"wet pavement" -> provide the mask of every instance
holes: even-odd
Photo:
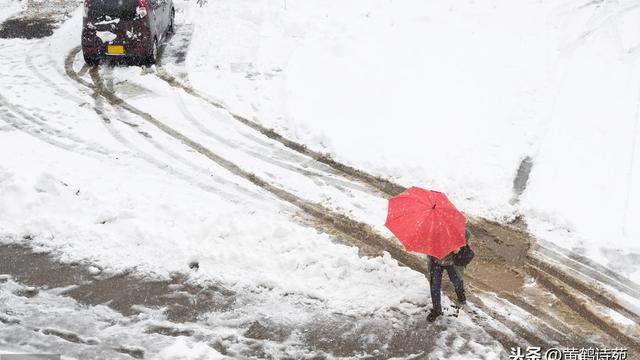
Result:
[[[47,37],[52,35],[55,29],[63,22],[69,18],[71,14],[80,4],[80,2],[61,0],[28,0],[24,9],[0,24],[0,38],[7,39],[19,38],[28,39],[34,39]]]
[[[13,38],[22,38],[29,39],[46,37],[52,35],[54,30],[56,27],[56,21],[52,19],[28,19],[12,18],[14,19],[9,19],[0,25],[0,38],[8,39]]]
[[[169,322],[145,325],[139,328],[138,333],[167,337],[184,337],[204,342],[224,355],[235,357],[273,358],[274,350],[282,355],[278,358],[292,358],[326,359],[334,357],[375,359],[400,358],[421,358],[420,354],[427,354],[442,348],[442,343],[457,343],[450,348],[452,353],[473,353],[473,346],[479,343],[491,347],[497,346],[494,339],[485,333],[465,328],[458,320],[459,311],[445,306],[446,315],[443,320],[432,324],[426,322],[427,304],[406,304],[390,311],[363,317],[336,313],[325,313],[319,308],[312,319],[298,324],[288,324],[266,317],[244,324],[238,324],[241,336],[207,339],[204,329],[214,325],[207,315],[240,311],[245,299],[237,300],[239,295],[220,286],[196,286],[188,283],[189,274],[174,274],[170,280],[159,281],[140,278],[130,274],[109,275],[94,266],[83,264],[63,264],[49,254],[35,252],[29,248],[17,245],[0,245],[0,293],[10,290],[14,298],[23,297],[25,302],[36,301],[53,293],[63,297],[69,297],[86,306],[105,305],[135,322],[139,315],[149,309],[160,312]],[[42,335],[60,338],[69,343],[96,346],[101,344],[100,336],[71,331],[53,326],[35,331]],[[143,358],[149,350],[137,345],[119,346],[111,349],[134,358]],[[10,309],[0,309],[0,322],[8,326],[16,326],[33,320],[16,318]],[[294,350],[303,352],[304,356],[289,355]],[[5,284],[13,283],[13,290]]]
[[[139,313],[141,308],[163,309],[165,315],[170,321],[179,322],[195,321],[203,314],[213,311],[224,311],[230,309],[234,301],[234,293],[219,286],[199,287],[187,283],[188,274],[174,274],[170,280],[161,281],[141,279],[132,275],[122,274],[111,276],[102,275],[98,268],[73,264],[63,264],[56,261],[49,255],[36,253],[27,248],[14,245],[1,245],[0,250],[0,274],[7,274],[20,283],[40,289],[69,288],[61,293],[74,299],[83,305],[94,305],[105,304],[125,316],[133,315]]]

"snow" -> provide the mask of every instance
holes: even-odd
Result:
[[[302,328],[322,325],[318,318],[329,318],[335,314],[349,318],[365,316],[375,322],[393,321],[399,303],[404,317],[423,312],[429,289],[424,276],[398,264],[388,254],[378,257],[361,256],[356,247],[344,245],[300,220],[299,210],[239,177],[136,118],[98,99],[64,75],[64,56],[77,45],[82,13],[80,9],[49,38],[41,41],[2,40],[3,54],[0,70],[5,90],[0,97],[0,153],[12,155],[0,158],[0,244],[24,244],[38,251],[50,253],[61,262],[91,265],[90,272],[108,276],[128,272],[147,279],[167,279],[174,273],[186,273],[193,284],[216,284],[237,295],[234,311],[208,314],[203,320],[210,336],[220,338],[227,332],[239,337],[254,320],[268,321],[279,326]],[[345,182],[343,190],[277,168],[238,154],[246,149],[240,147],[225,149],[217,143],[206,142],[163,95],[170,91],[146,68],[99,69],[107,84],[129,94],[128,101],[229,157],[264,175],[272,173],[275,181],[296,188],[300,195],[355,211],[362,220],[383,214],[386,201]],[[35,298],[37,305],[14,296],[10,290],[1,292],[6,300],[1,307],[23,305],[21,317],[40,324],[54,318],[48,326],[98,339],[114,334],[101,334],[90,319],[107,308],[88,307],[87,313],[77,309],[77,304],[42,291]],[[187,339],[170,344],[156,343],[153,347],[163,346],[158,359],[173,359],[184,349],[191,358],[214,358],[218,355],[210,347]],[[441,336],[456,336],[462,329],[483,344],[481,352],[494,359],[501,348],[467,317],[461,317],[456,325]],[[45,348],[56,341],[22,328],[19,335],[38,342],[45,337]],[[123,324],[122,334],[144,333],[143,323]],[[248,135],[226,127],[231,144]],[[210,132],[227,120],[210,112],[206,117],[214,120]],[[83,318],[83,322],[75,325],[63,320],[74,317],[71,313]],[[78,72],[83,64],[80,55],[72,66]],[[200,263],[197,272],[188,267],[193,261]],[[123,321],[118,315],[110,313],[103,317]],[[277,357],[281,350],[276,348],[270,351]],[[41,316],[49,303],[51,312]]]
[[[608,309],[607,314],[609,317],[611,319],[622,326],[626,326],[630,327],[636,325],[635,321],[623,315],[622,315],[618,312],[611,309]]]
[[[186,339],[177,339],[174,343],[161,351],[154,359],[159,360],[210,360],[223,359],[224,357],[219,353],[203,343],[190,344]]]
[[[509,222],[522,214],[535,237],[575,250],[581,250],[606,266],[615,266],[616,261],[605,253],[620,252],[631,258],[640,252],[640,207],[638,125],[638,56],[640,8],[635,0],[599,2],[569,0],[560,2],[491,0],[448,2],[328,1],[288,1],[281,6],[237,0],[232,8],[224,1],[210,3],[199,12],[186,15],[196,25],[186,64],[192,85],[240,113],[339,160],[409,186],[416,185],[446,192],[457,206],[470,215]],[[529,157],[533,165],[522,196],[514,193],[514,181],[521,162]],[[632,263],[623,272],[639,283],[640,268]]]
[[[170,354],[171,349],[176,350],[180,347],[185,351],[184,356],[193,355],[188,360],[197,359],[196,355],[204,353],[201,345],[197,346],[170,337],[166,338],[144,330],[157,322],[151,314],[142,314],[133,319],[125,317],[103,305],[89,307],[79,304],[69,297],[56,295],[54,289],[40,292],[37,296],[26,299],[14,293],[22,286],[12,281],[0,284],[0,313],[8,316],[13,321],[0,327],[0,353],[61,354],[63,359],[85,359],[89,358],[132,359],[129,355],[113,350],[117,348],[141,349],[147,358],[155,358],[161,354]],[[64,340],[57,336],[48,335],[43,332],[63,334],[70,339],[75,337],[85,344]],[[214,358],[215,353],[212,348],[208,355]],[[207,329],[197,329],[202,333]],[[138,344],[141,348],[132,344]]]
[[[96,31],[96,36],[101,39],[101,40],[103,43],[107,43],[113,41],[115,38],[116,40],[117,35],[109,31]]]
[[[140,272],[167,278],[171,272],[187,271],[189,262],[196,260],[201,264],[197,278],[218,281],[242,290],[245,286],[275,288],[278,293],[296,293],[321,299],[330,308],[359,312],[396,303],[408,296],[418,298],[428,296],[423,276],[400,267],[390,257],[363,259],[358,256],[357,249],[333,244],[330,237],[291,222],[292,209],[253,202],[240,204],[226,198],[193,189],[183,182],[163,179],[163,173],[149,168],[137,161],[127,165],[128,160],[94,159],[46,146],[24,135],[5,133],[0,135],[0,151],[12,152],[13,156],[4,160],[0,172],[0,209],[4,215],[0,227],[1,241],[11,242],[29,235],[40,248],[58,252],[63,260],[88,260],[112,272],[121,272],[134,267]],[[134,166],[140,170],[135,175],[130,173]]]
[[[327,306],[360,312],[396,303],[406,297],[427,296],[424,277],[398,265],[389,258],[359,258],[356,248],[335,244],[330,237],[291,220],[297,210],[278,202],[246,181],[231,176],[227,171],[177,147],[173,150],[204,168],[204,173],[191,175],[189,169],[179,165],[174,169],[158,159],[160,169],[144,160],[162,158],[157,148],[142,144],[126,148],[140,136],[122,123],[114,121],[112,130],[106,127],[90,108],[83,105],[92,99],[66,83],[63,88],[75,95],[62,100],[55,97],[44,97],[33,103],[29,94],[39,83],[32,78],[33,87],[15,88],[14,93],[6,95],[9,101],[29,106],[29,110],[50,113],[53,128],[59,131],[69,125],[84,139],[92,139],[94,147],[112,155],[82,150],[85,146],[69,143],[70,151],[44,143],[21,132],[0,132],[0,150],[13,155],[0,163],[0,210],[4,215],[0,227],[3,242],[13,242],[27,235],[37,239],[31,244],[56,253],[65,261],[86,260],[111,272],[121,272],[131,268],[149,276],[168,277],[171,272],[186,271],[191,261],[198,260],[201,268],[197,275],[203,280],[215,280],[240,288],[266,286],[277,289],[278,293],[299,293],[317,297],[327,302]],[[76,44],[75,36],[80,18],[78,13],[50,40],[56,48],[70,48]],[[5,51],[22,52],[25,44],[17,42]],[[107,131],[118,131],[124,142],[119,144]],[[126,78],[139,70],[124,70]],[[399,291],[389,291],[388,284],[398,287]],[[34,77],[26,68],[21,75]],[[111,110],[105,109],[109,116],[116,116]],[[71,100],[79,96],[79,105]]]
[[[119,23],[121,19],[119,18],[110,19],[107,15],[107,20],[105,20],[98,22],[97,22],[92,25],[104,25],[113,24],[117,24]]]
[[[540,140],[535,169],[532,174],[530,188],[524,197],[525,209],[535,218],[547,220],[559,228],[577,233],[578,241],[589,247],[618,248],[638,253],[640,230],[637,220],[640,216],[637,174],[640,168],[637,141],[640,130],[638,126],[639,72],[637,57],[633,54],[633,48],[639,41],[636,22],[640,17],[640,12],[634,2],[606,3],[601,6],[582,27],[568,25],[566,42],[557,65],[563,70],[558,77],[556,105],[544,139]],[[573,20],[583,13],[571,14]]]
[[[381,3],[358,11],[356,21],[341,20],[339,24],[326,24],[332,28],[346,28],[331,37],[317,38],[315,32],[292,54],[285,84],[287,93],[285,117],[311,127],[314,133],[326,134],[320,143],[303,138],[303,142],[325,147],[330,153],[356,161],[360,166],[392,177],[405,184],[417,184],[444,191],[465,209],[491,217],[507,217],[511,209],[507,203],[510,196],[513,173],[520,159],[527,151],[527,134],[520,130],[536,119],[536,114],[519,105],[533,97],[528,92],[543,85],[544,75],[526,72],[545,49],[542,45],[522,47],[522,37],[529,35],[511,31],[520,11],[535,19],[542,15],[528,4],[504,2],[498,9],[476,5],[461,15],[455,5],[447,12],[432,5]],[[490,23],[491,19],[500,15],[498,11],[512,14],[509,21]],[[311,71],[312,59],[319,59],[320,71]],[[533,83],[528,83],[529,76],[537,78]],[[489,83],[493,91],[486,91]]]
[[[194,2],[181,2],[180,22],[194,28],[184,65],[167,64],[167,70],[188,73],[188,82],[235,111],[344,162],[407,185],[417,185],[446,192],[458,207],[473,215],[507,222],[523,214],[531,231],[543,242],[553,242],[590,257],[639,282],[640,267],[637,263],[640,209],[638,125],[640,7],[632,0],[602,3],[489,0],[442,2],[370,0],[269,1],[223,0],[196,7]],[[62,57],[78,44],[81,8],[50,38],[43,41],[2,40],[0,115],[0,154],[12,154],[0,158],[0,243],[22,243],[53,254],[62,261],[89,264],[92,274],[133,272],[149,279],[165,279],[175,272],[188,273],[190,282],[219,284],[239,295],[238,309],[231,313],[213,313],[203,320],[215,337],[239,333],[257,318],[288,326],[314,324],[324,313],[385,319],[400,306],[409,314],[417,314],[429,297],[426,280],[387,255],[370,258],[303,223],[298,210],[123,111],[112,107],[65,77]],[[285,170],[293,166],[265,139],[269,154],[246,134],[229,124],[229,115],[188,97],[153,76],[154,69],[102,67],[99,74],[128,101],[232,161],[300,197],[370,224],[384,235],[385,200],[346,182],[334,187],[323,170],[307,169],[315,178]],[[96,318],[127,322],[103,307],[84,308],[46,293],[26,305],[7,291],[7,304],[22,304],[23,317],[39,324],[62,314],[82,314],[78,332],[99,333],[91,321]],[[439,346],[430,358],[499,357],[496,345],[476,342],[482,331],[463,315],[437,339]],[[192,339],[176,339],[155,345],[156,359],[221,359],[218,351]],[[520,162],[529,156],[534,164],[524,193],[514,201],[513,183]],[[20,9],[16,1],[0,0],[0,20]],[[50,315],[40,316],[49,303],[59,305]],[[116,38],[111,32],[99,33],[104,43]],[[141,323],[126,329],[140,334]],[[83,60],[75,59],[74,70],[80,70]],[[197,130],[204,118],[206,131]],[[465,333],[465,343],[454,333]],[[188,268],[195,260],[199,271]]]
[[[10,17],[22,9],[24,5],[22,1],[18,0],[0,0],[0,22],[1,22]]]
[[[513,176],[520,160],[528,153],[530,136],[523,130],[539,119],[536,107],[522,107],[523,102],[542,102],[535,89],[545,87],[546,74],[534,67],[550,46],[543,42],[547,33],[524,25],[545,22],[546,13],[534,3],[491,2],[447,4],[415,2],[401,4],[387,1],[351,2],[347,7],[334,1],[309,2],[287,2],[287,8],[250,9],[245,5],[206,29],[197,26],[187,62],[191,71],[207,71],[201,64],[213,63],[233,74],[235,64],[249,63],[257,74],[265,74],[284,69],[274,85],[259,78],[251,84],[267,94],[248,99],[246,106],[258,107],[256,119],[339,159],[376,173],[391,177],[405,184],[414,184],[445,191],[463,208],[495,218],[510,216],[514,211],[508,204]],[[214,90],[215,85],[193,76],[190,81],[201,88]],[[211,4],[203,16],[220,16],[222,5]],[[254,39],[240,42],[230,40],[231,31],[243,38]],[[523,33],[512,31],[514,27],[525,29]],[[221,91],[209,91],[217,96],[224,95]],[[225,73],[208,70],[219,77]]]

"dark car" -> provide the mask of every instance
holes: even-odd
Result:
[[[84,0],[84,14],[81,44],[85,62],[91,65],[97,64],[101,58],[110,57],[123,57],[136,59],[151,64],[156,62],[159,44],[163,41],[167,34],[173,31],[175,14],[175,10],[172,0]]]

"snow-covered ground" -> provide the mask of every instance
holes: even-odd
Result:
[[[469,214],[507,222],[522,214],[539,240],[552,242],[594,259],[638,282],[640,190],[634,181],[640,166],[640,148],[636,145],[640,80],[636,65],[639,1],[546,1],[468,0],[455,2],[393,1],[386,0],[314,1],[219,0],[198,8],[194,1],[178,1],[178,33],[189,31],[185,62],[164,62],[162,67],[233,110],[342,161],[405,184],[440,189]],[[185,352],[194,360],[219,356],[206,342],[240,337],[256,319],[299,330],[331,323],[333,315],[370,321],[354,327],[396,326],[398,311],[408,322],[423,318],[429,295],[426,279],[387,256],[367,257],[307,224],[298,209],[139,118],[108,102],[65,74],[65,57],[78,45],[81,17],[79,9],[52,37],[40,40],[1,39],[0,69],[0,215],[0,244],[20,243],[54,255],[62,262],[92,265],[106,274],[132,272],[145,279],[166,279],[175,273],[186,273],[193,284],[218,284],[238,295],[234,311],[210,314],[196,325],[200,339],[161,339],[144,335],[147,324],[166,320],[158,313],[134,322],[105,307],[83,307],[52,288],[28,300],[14,294],[23,286],[10,280],[2,285],[0,310],[20,322],[3,328],[4,335],[32,333],[47,326],[76,333],[109,347],[129,336],[157,359],[178,359]],[[69,65],[88,83],[95,77],[125,101],[221,156],[294,195],[369,224],[384,235],[385,200],[357,184],[233,124],[228,114],[166,84],[153,74],[160,69],[107,67],[91,72],[76,55]],[[438,332],[431,358],[498,358],[501,348],[464,313]],[[82,356],[84,350],[37,332],[36,343],[17,350],[59,349],[71,356]],[[264,349],[270,356],[314,356],[296,333],[288,340],[295,354],[268,343]],[[521,196],[514,195],[514,177],[526,157],[533,163],[528,184]],[[0,0],[0,20],[19,10],[18,1]],[[366,334],[360,344],[376,344],[389,338]],[[0,346],[14,351],[15,341]]]
[[[523,199],[523,210],[530,218],[530,226],[541,238],[561,244],[565,242],[576,251],[601,261],[615,270],[640,282],[640,272],[636,261],[640,252],[640,181],[640,146],[638,142],[640,114],[640,70],[636,48],[640,43],[640,3],[634,1],[605,2],[596,7],[576,10],[565,5],[558,53],[554,86],[554,105],[543,135],[536,141],[535,165],[531,175],[530,186]]]
[[[533,233],[542,241],[552,242],[592,258],[640,282],[640,267],[635,266],[640,249],[640,206],[638,126],[639,81],[637,48],[640,43],[640,1],[522,1],[494,0],[443,2],[405,1],[291,1],[273,2],[244,0],[230,6],[226,1],[210,2],[204,9],[189,14],[196,27],[187,60],[191,83],[243,113],[288,136],[347,163],[409,185],[420,185],[445,191],[464,210],[473,215],[507,222],[522,214]],[[526,188],[520,196],[514,193],[514,180],[524,159],[533,163]]]
[[[16,0],[0,0],[0,8],[2,9],[0,12],[0,23],[12,15],[16,13],[26,6],[26,4],[24,1]]]
[[[41,40],[1,39],[1,43],[0,146],[0,204],[0,244],[20,244],[54,255],[60,262],[88,264],[106,274],[133,273],[145,279],[167,279],[174,273],[187,273],[192,284],[218,284],[238,295],[233,312],[211,313],[198,326],[206,327],[204,340],[194,344],[192,339],[168,343],[144,336],[144,322],[126,320],[104,307],[83,307],[68,298],[57,296],[61,289],[44,290],[30,300],[16,294],[22,285],[10,281],[3,284],[1,312],[17,320],[4,327],[1,346],[14,346],[20,336],[34,335],[20,351],[55,350],[75,358],[100,353],[128,336],[158,359],[182,359],[180,353],[191,353],[190,359],[214,358],[215,351],[203,344],[214,339],[239,338],[256,319],[296,330],[320,328],[336,314],[346,318],[367,319],[365,328],[392,325],[399,311],[405,319],[422,318],[428,297],[428,285],[424,276],[398,264],[391,256],[373,257],[361,256],[357,248],[340,244],[329,235],[316,230],[300,219],[297,209],[215,163],[102,99],[64,74],[64,60],[70,50],[78,45],[82,12],[78,10],[53,36]],[[99,70],[107,86],[127,96],[127,100],[223,154],[283,186],[293,188],[302,196],[307,188],[311,200],[355,212],[356,216],[371,223],[385,213],[385,200],[366,193],[358,185],[328,174],[322,169],[306,169],[319,178],[317,182],[283,169],[296,166],[258,160],[259,150],[239,158],[245,133],[226,128],[220,136],[240,145],[235,148],[219,139],[213,142],[195,129],[168,99],[175,95],[149,71],[138,67],[110,69],[106,67]],[[503,350],[464,313],[448,328],[428,342],[456,344],[435,350],[431,357],[472,355],[478,358],[494,359]],[[85,339],[78,345],[49,337],[44,325]],[[374,337],[366,332],[356,341],[377,346],[394,332]],[[71,67],[89,78],[78,56]],[[294,333],[287,355],[303,343]],[[271,356],[284,356],[281,348],[268,347],[264,350]],[[198,105],[190,99],[185,108],[198,114]],[[224,125],[224,114],[206,114]],[[313,356],[314,350],[303,348],[298,356]],[[200,265],[197,272],[189,268],[194,261]],[[189,12],[194,4],[181,2]],[[164,321],[161,314],[150,320]],[[209,131],[218,132],[214,122]],[[122,324],[116,329],[107,324]]]

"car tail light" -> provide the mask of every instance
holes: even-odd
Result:
[[[83,12],[85,18],[86,17],[88,16],[89,0],[84,0],[83,4],[84,6],[84,14]]]
[[[147,0],[138,0],[138,5],[136,11],[136,17],[139,18],[143,18],[147,15],[148,11],[148,5]]]

